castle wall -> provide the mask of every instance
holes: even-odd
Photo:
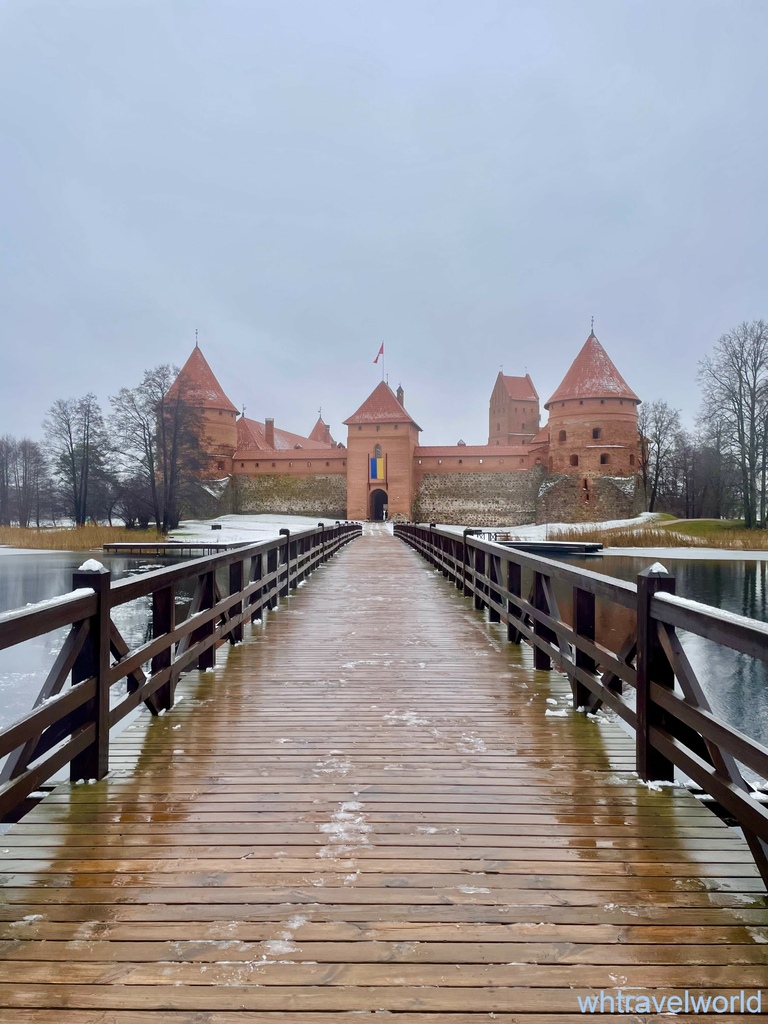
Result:
[[[335,520],[347,519],[347,495],[346,476],[338,474],[295,475],[272,473],[253,478],[237,477],[232,479],[230,499],[232,510],[239,513],[264,514],[283,514],[325,517]]]
[[[537,495],[545,475],[544,467],[535,467],[527,471],[497,472],[427,473],[422,475],[414,503],[414,521],[476,526],[519,525],[535,521]]]
[[[548,475],[541,484],[535,503],[535,521],[539,523],[554,522],[588,522],[630,518],[642,512],[642,489],[638,477],[610,477],[602,475],[593,476],[587,475],[577,476],[570,474]]]
[[[202,412],[203,429],[206,439],[206,447],[212,455],[223,454],[231,455],[237,447],[237,413],[227,409],[204,408]]]

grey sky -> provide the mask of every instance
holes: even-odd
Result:
[[[633,389],[645,400],[662,397],[692,417],[698,407],[695,365],[722,333],[741,320],[766,317],[768,96],[765,50],[768,4],[761,0],[626,0],[356,0],[0,0],[0,339],[0,431],[40,436],[43,414],[54,399],[95,391],[102,400],[158,362],[184,362],[199,328],[201,346],[230,398],[256,419],[271,415],[285,428],[306,433],[321,407],[337,438],[347,436],[342,424],[381,378],[372,361],[383,339],[390,385],[402,385],[425,444],[487,441],[487,404],[497,371],[531,373],[543,402],[553,392],[595,322],[596,333]]]

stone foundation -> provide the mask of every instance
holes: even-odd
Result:
[[[331,474],[299,477],[279,474],[261,476],[255,479],[237,477],[232,480],[232,511],[240,513],[261,514],[278,514],[314,516],[343,520],[347,519],[347,498],[346,477],[340,474]]]
[[[518,472],[486,473],[424,474],[418,489],[414,506],[414,521],[476,526],[522,525],[534,521],[536,514],[536,500],[545,472],[542,467]]]
[[[541,485],[536,502],[535,522],[539,523],[556,522],[585,522],[632,518],[643,510],[642,493],[638,477],[574,476],[567,474],[555,474],[547,477]]]

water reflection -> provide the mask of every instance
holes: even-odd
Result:
[[[34,552],[0,549],[0,612],[19,608],[66,593],[72,589],[72,574],[89,556],[89,552]],[[67,630],[61,629],[0,652],[0,728],[16,720],[29,711],[64,640]],[[150,624],[151,598],[145,597],[114,609],[112,618],[131,649],[148,639]],[[115,580],[179,562],[179,558],[151,559],[99,553],[96,557],[110,569]],[[187,589],[179,588],[178,603],[187,604],[191,596],[191,584]]]
[[[716,714],[748,735],[768,746],[768,667],[764,662],[729,650],[707,640],[682,631],[681,636],[685,649]],[[681,596],[766,622],[768,597],[766,590],[768,562],[760,560],[708,560],[668,558],[666,567],[676,578],[676,592]],[[656,559],[652,557],[623,556],[608,554],[599,558],[567,559],[568,564],[585,568],[634,583],[638,574]],[[602,606],[597,630],[606,639],[615,639],[626,634],[625,613]]]

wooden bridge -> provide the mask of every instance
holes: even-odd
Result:
[[[0,1017],[1,1024],[300,1024],[377,1021],[399,1024],[542,1024],[583,1020],[579,1000],[591,999],[609,1020],[657,1020],[650,998],[679,998],[683,1021],[685,997],[726,999],[726,1020],[746,1019],[768,977],[768,906],[759,869],[767,815],[740,780],[733,756],[765,772],[768,752],[720,724],[690,692],[691,676],[668,622],[648,630],[654,615],[683,616],[693,629],[700,605],[636,592],[635,588],[473,538],[419,527],[384,528],[339,527],[290,536],[108,586],[97,572],[88,591],[53,607],[0,618],[0,647],[64,624],[70,631],[35,712],[0,734],[0,757],[8,753],[0,806],[7,820],[18,815],[51,772],[70,762],[73,777],[101,781],[58,784],[0,838]],[[681,759],[745,825],[751,847],[685,788],[643,786],[633,773],[638,763],[659,777],[669,774],[670,761]],[[636,640],[611,653],[595,635],[595,604],[617,596],[640,611]],[[152,594],[154,638],[130,652],[109,618],[114,604]],[[731,620],[728,640],[767,653],[760,624]],[[191,616],[176,622],[173,591],[185,574],[198,582]],[[609,704],[637,733],[572,710],[574,692],[579,705]],[[665,649],[687,679],[682,697],[670,690]],[[110,738],[111,726],[143,701],[153,709]],[[554,582],[574,587],[572,610],[556,611]],[[639,693],[634,709],[621,692],[621,680]],[[670,588],[651,573],[650,590]],[[550,657],[566,672],[545,671]]]

